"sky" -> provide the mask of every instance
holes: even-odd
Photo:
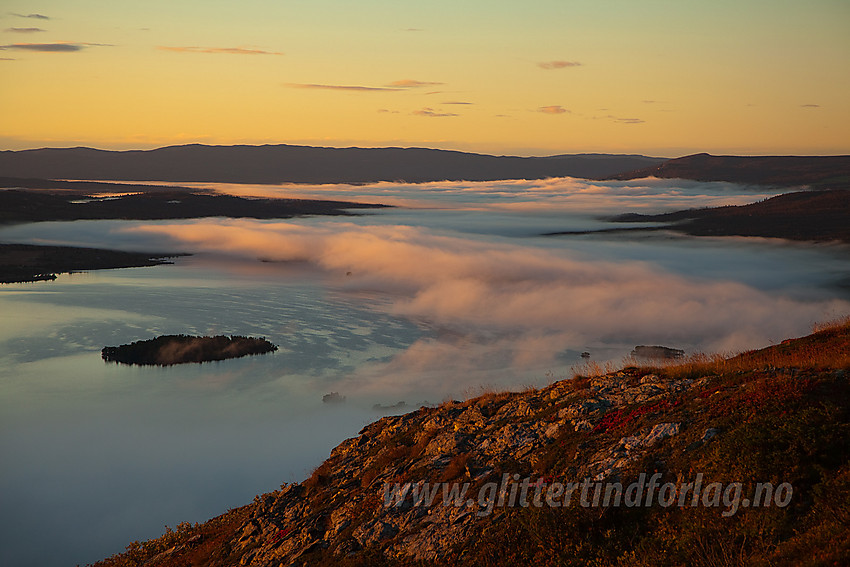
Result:
[[[142,149],[177,144],[298,144],[341,147],[414,146],[514,155],[546,155],[587,152],[628,153],[672,157],[698,152],[747,155],[782,154],[850,154],[850,0],[529,0],[522,2],[483,0],[358,0],[149,0],[145,2],[122,0],[0,0],[0,149],[77,146],[111,149]]]

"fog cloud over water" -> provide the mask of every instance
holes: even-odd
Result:
[[[736,184],[721,182],[702,182],[673,179],[650,178],[625,181],[597,181],[566,177],[537,180],[508,180],[492,182],[447,181],[413,184],[383,182],[362,185],[330,184],[323,185],[295,184],[267,185],[194,183],[189,185],[211,189],[221,193],[249,197],[272,197],[338,199],[411,207],[515,211],[533,211],[538,213],[589,212],[601,214],[617,214],[627,208],[637,213],[641,210],[655,212],[688,208],[750,203],[783,192],[768,188],[745,188]]]
[[[771,196],[771,191],[732,184],[653,179],[602,182],[562,178],[491,182],[381,183],[367,185],[271,186],[202,184],[219,192],[254,197],[304,197],[402,204],[349,217],[307,217],[283,221],[216,219],[160,221],[86,221],[28,224],[0,228],[4,241],[121,248],[126,250],[200,253],[191,259],[240,276],[235,285],[250,285],[250,277],[283,283],[300,276],[312,280],[319,295],[330,292],[344,304],[388,316],[422,331],[390,349],[355,350],[340,344],[327,349],[325,364],[315,359],[316,371],[350,396],[369,388],[402,390],[417,382],[428,396],[479,384],[511,386],[541,379],[547,371],[567,376],[582,351],[591,351],[593,361],[611,360],[616,365],[637,344],[658,344],[691,351],[736,352],[808,333],[812,323],[850,313],[846,292],[835,286],[850,277],[841,247],[749,239],[694,238],[658,233],[543,238],[540,233],[612,227],[602,216],[627,212],[649,212],[755,201]],[[345,316],[320,300],[311,309],[343,328]],[[177,266],[172,277],[184,277],[186,286],[213,284],[194,280]],[[299,329],[309,329],[311,321],[298,319]],[[373,298],[368,307],[360,304],[363,297]],[[236,261],[219,261],[223,253]],[[343,375],[333,368],[352,368]]]
[[[337,287],[352,294],[365,290],[382,293],[391,299],[385,308],[392,314],[420,322],[434,332],[388,362],[368,365],[358,371],[362,379],[375,380],[391,375],[401,382],[429,376],[439,382],[455,380],[456,371],[481,373],[479,383],[493,370],[521,370],[557,364],[561,352],[607,346],[629,349],[636,344],[659,344],[711,351],[739,351],[807,332],[813,322],[850,311],[850,302],[838,299],[803,300],[778,292],[768,292],[734,281],[714,281],[670,273],[649,262],[590,260],[573,252],[446,235],[415,226],[365,226],[338,222],[316,225],[224,219],[174,224],[152,224],[125,228],[125,232],[164,240],[172,245],[200,252],[219,252],[276,262],[308,262],[326,270]]]

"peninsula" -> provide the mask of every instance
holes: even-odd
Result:
[[[168,259],[179,255],[171,253],[164,254],[158,253],[130,252],[91,248],[18,244],[0,244],[0,283],[17,283],[55,280],[59,273],[83,272],[93,270],[153,266],[173,263]]]
[[[215,217],[270,219],[312,215],[351,215],[353,210],[386,207],[378,204],[302,199],[253,199],[217,194],[201,189],[155,185],[94,182],[76,182],[57,180],[0,177],[0,225],[36,222],[85,220],[158,220]],[[130,252],[77,247],[0,243],[0,283],[15,283],[56,280],[56,274],[103,269],[151,266],[170,263],[167,258],[183,255],[171,253]]]

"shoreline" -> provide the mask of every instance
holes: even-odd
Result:
[[[636,232],[673,231],[690,235],[715,237],[722,236],[777,238],[795,241],[814,242],[835,242],[850,243],[850,189],[831,189],[811,191],[799,191],[782,194],[753,204],[684,210],[654,215],[646,215],[630,213],[608,218],[606,220],[622,224],[655,222],[666,223],[658,226],[616,227],[594,230],[549,232],[541,236],[557,236]]]
[[[311,215],[351,216],[350,209],[367,209],[386,208],[388,205],[342,201],[299,199],[250,199],[227,195],[216,195],[205,192],[177,188],[172,191],[161,190],[137,192],[111,197],[99,197],[87,193],[18,189],[0,190],[0,225],[33,222],[87,220],[163,220],[217,217],[271,219]]]
[[[295,199],[249,199],[235,196],[211,194],[207,191],[188,188],[140,185],[122,186],[118,184],[40,180],[24,180],[31,182],[27,188],[11,188],[0,190],[0,226],[16,224],[57,221],[96,220],[169,220],[217,217],[269,219],[314,215],[351,216],[350,209],[386,208],[388,205],[325,200]],[[0,284],[56,280],[56,274],[95,270],[153,266],[172,263],[164,259],[185,255],[172,253],[127,252],[97,248],[4,243],[0,242]],[[108,189],[134,192],[117,196],[97,197],[98,193]],[[0,177],[0,186],[10,179]]]
[[[144,267],[173,264],[169,259],[188,254],[129,252],[94,248],[0,243],[0,284],[26,283],[55,280],[59,274],[89,271],[93,270]]]

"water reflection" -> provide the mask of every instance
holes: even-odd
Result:
[[[254,494],[274,489],[282,482],[303,479],[340,439],[354,432],[373,416],[355,407],[323,408],[312,394],[280,381],[275,388],[264,387],[250,390],[227,388],[234,378],[242,382],[261,370],[250,364],[237,371],[220,368],[182,376],[159,369],[128,369],[100,362],[96,352],[15,365],[2,373],[4,392],[0,412],[3,416],[2,453],[15,458],[4,462],[2,477],[2,539],[15,544],[2,546],[2,565],[40,565],[84,563],[118,551],[131,540],[159,536],[164,524],[203,520],[250,501]],[[37,545],[49,537],[50,546]]]
[[[62,276],[50,286],[23,284],[2,288],[0,307],[5,322],[0,337],[0,417],[0,453],[16,457],[4,463],[0,491],[3,512],[0,530],[15,546],[0,546],[0,564],[40,565],[84,563],[121,550],[128,541],[158,536],[165,524],[206,519],[287,481],[301,480],[340,442],[377,416],[365,403],[329,407],[320,401],[328,382],[335,382],[364,361],[390,357],[419,335],[416,326],[325,295],[313,284],[264,284],[253,275],[219,269],[215,278],[209,261],[184,260],[182,266]],[[99,348],[161,334],[176,333],[241,333],[266,336],[282,347],[278,353],[216,363],[165,368],[130,367],[102,362]],[[51,546],[35,545],[50,533]]]

